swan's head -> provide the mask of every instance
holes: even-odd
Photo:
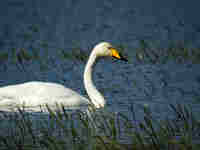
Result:
[[[105,56],[110,56],[116,59],[122,60],[125,61],[129,61],[121,55],[118,51],[118,50],[113,47],[110,43],[106,42],[102,42],[98,44],[94,47],[93,52],[93,54],[94,52],[96,56],[102,56],[100,57]]]

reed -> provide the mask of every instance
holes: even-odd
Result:
[[[16,112],[1,112],[0,122],[0,149],[31,149],[56,149],[60,150],[67,149],[87,149],[97,150],[101,149],[110,150],[110,149],[123,150],[131,149],[138,150],[162,150],[191,149],[200,149],[200,122],[192,112],[192,108],[179,104],[176,105],[170,105],[171,110],[174,112],[174,117],[170,119],[168,118],[161,120],[157,120],[151,115],[151,111],[146,108],[143,109],[144,113],[143,119],[140,121],[135,120],[133,116],[127,116],[122,113],[109,113],[102,110],[89,110],[92,114],[93,119],[90,119],[86,113],[79,110],[70,112],[63,106],[58,106],[58,110],[54,111],[48,106],[45,106],[49,113],[41,114],[36,114],[27,112],[22,108],[18,108]],[[95,122],[95,126],[91,126],[91,121]],[[132,115],[137,115],[137,112],[132,112]]]

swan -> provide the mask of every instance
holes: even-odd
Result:
[[[84,70],[84,86],[88,95],[90,100],[82,96],[76,92],[60,84],[47,82],[36,81],[32,81],[18,84],[14,85],[10,85],[2,87],[0,87],[0,109],[6,106],[20,106],[22,105],[28,107],[34,107],[47,105],[50,106],[55,106],[55,102],[57,104],[61,103],[64,106],[75,107],[79,107],[83,105],[87,106],[91,104],[96,108],[104,107],[105,103],[105,100],[103,96],[97,89],[93,83],[92,78],[92,74],[94,65],[98,58],[101,58],[105,56],[109,56],[120,60],[127,61],[127,59],[119,54],[119,53],[110,43],[106,42],[101,42],[94,47],[90,55]]]

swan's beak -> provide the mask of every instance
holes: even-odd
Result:
[[[119,53],[115,48],[111,48],[111,56],[116,59],[120,60],[125,61],[127,62],[128,60]]]

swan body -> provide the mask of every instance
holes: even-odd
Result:
[[[64,85],[54,83],[46,82],[34,81],[30,81],[32,82],[21,83],[23,84],[12,85],[1,88],[0,89],[0,105],[9,105],[7,106],[20,105],[30,106],[34,107],[47,104],[51,106],[55,105],[55,103],[61,103],[66,106],[77,106],[88,105],[89,103],[88,99],[78,94],[74,91],[70,89],[63,86]]]
[[[110,56],[115,58],[118,59],[128,61],[124,58],[123,58],[111,44],[106,42],[101,42],[95,46],[90,55],[84,71],[84,85],[87,93],[90,99],[90,100],[80,95],[76,92],[59,84],[47,82],[33,81],[19,84],[15,85],[11,85],[3,87],[0,88],[0,106],[4,106],[6,105],[13,106],[17,105],[17,106],[21,105],[29,107],[34,107],[48,104],[46,105],[52,106],[60,103],[64,105],[65,106],[73,107],[92,104],[97,108],[104,107],[105,103],[105,100],[102,94],[97,90],[92,81],[92,77],[93,67],[98,58],[105,56]]]

